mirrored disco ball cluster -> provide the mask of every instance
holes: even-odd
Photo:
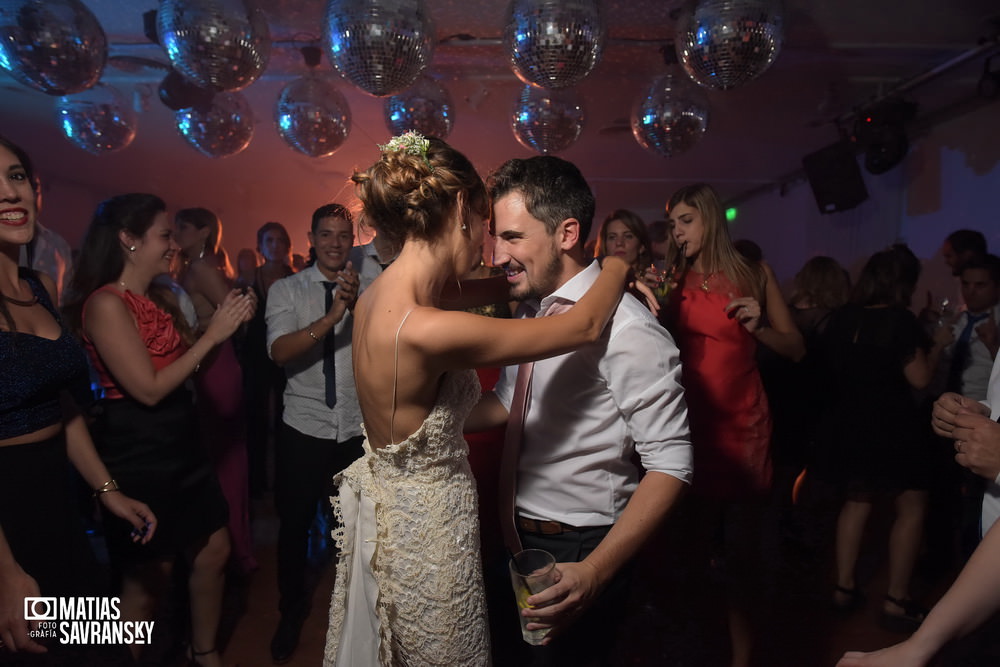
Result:
[[[82,91],[98,83],[107,59],[107,40],[101,25],[87,7],[78,0],[5,0],[0,3],[0,65],[22,84],[51,95],[66,95]]]
[[[702,139],[707,129],[709,114],[707,101],[701,92],[676,65],[671,67],[669,73],[656,78],[640,95],[633,106],[631,117],[631,126],[634,137],[643,148],[665,157],[673,157],[689,150]]]
[[[157,16],[159,38],[174,68],[186,78],[201,87],[217,91],[236,91],[244,88],[261,76],[270,58],[271,41],[268,25],[262,12],[247,0],[161,0]]]
[[[522,145],[541,154],[557,153],[563,151],[576,141],[583,129],[584,115],[583,109],[578,97],[573,91],[547,91],[527,84],[519,96],[512,113],[511,124],[515,137]]]
[[[783,9],[781,0],[700,0],[685,5],[678,20],[676,46],[678,58],[688,75],[699,84],[710,88],[725,90],[747,83],[766,71],[778,56],[783,40]]]
[[[387,99],[384,108],[386,125],[392,135],[398,135],[410,130],[414,130],[423,135],[443,139],[447,138],[451,131],[453,122],[453,107],[450,95],[441,83],[427,76],[421,76],[415,84],[406,90]]]
[[[503,42],[513,71],[522,81],[549,89],[567,88],[577,84],[591,72],[600,60],[605,40],[605,30],[599,8],[599,0],[510,0],[503,38]]]
[[[251,108],[245,97],[240,93],[227,93],[218,93],[213,99],[210,108],[203,110],[195,108],[182,109],[175,113],[175,123],[182,136],[191,146],[204,155],[214,158],[226,157],[239,153],[248,146],[253,136],[254,124]]]
[[[323,157],[331,155],[340,148],[349,135],[351,127],[351,113],[345,97],[335,86],[330,76],[317,73],[312,73],[288,83],[279,94],[275,111],[275,119],[279,134],[290,147],[310,157]]]
[[[137,124],[137,117],[129,101],[117,89],[105,84],[99,83],[87,90],[73,95],[61,97],[57,102],[56,110],[62,132],[67,139],[79,148],[95,155],[119,150],[131,144],[136,134]]]
[[[330,61],[341,74],[357,87],[374,96],[395,95],[413,84],[432,59],[434,43],[434,28],[423,0],[330,0],[327,5],[324,25],[326,50]]]

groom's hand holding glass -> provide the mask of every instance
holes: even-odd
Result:
[[[531,608],[521,610],[521,614],[532,619],[526,626],[527,631],[552,628],[541,644],[546,645],[564,629],[568,626],[596,600],[607,582],[607,578],[602,576],[598,568],[588,560],[578,562],[556,563],[556,583],[543,591],[528,598],[527,602]]]

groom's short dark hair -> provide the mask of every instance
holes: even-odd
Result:
[[[569,218],[575,218],[580,224],[580,243],[589,237],[595,209],[595,201],[592,191],[578,168],[570,162],[554,156],[537,156],[526,159],[510,159],[488,176],[487,189],[491,202],[513,192],[518,192],[523,196],[525,208],[530,215],[544,223],[550,234],[554,233],[559,223]]]

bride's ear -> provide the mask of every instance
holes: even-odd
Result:
[[[466,203],[467,196],[464,190],[457,193],[454,214],[457,219],[457,224],[462,228],[463,232],[468,230],[468,225],[466,221],[467,215]]]

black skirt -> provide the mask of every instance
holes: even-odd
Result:
[[[105,528],[110,556],[114,565],[119,568],[154,558],[172,557],[189,548],[195,547],[228,522],[228,507],[213,469],[208,460],[200,439],[196,416],[190,393],[180,388],[154,406],[146,406],[130,398],[104,400],[95,408],[94,439],[100,456],[123,492],[148,504],[157,517],[156,534],[147,545],[132,543],[130,525],[105,512]]]

